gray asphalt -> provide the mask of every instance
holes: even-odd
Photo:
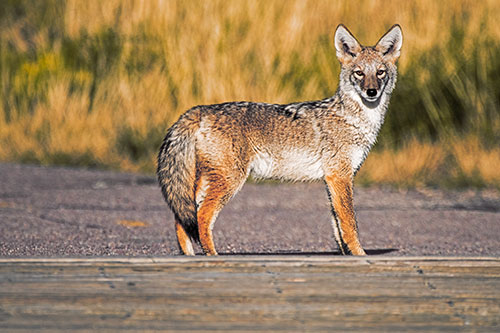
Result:
[[[164,202],[155,178],[142,175],[68,168],[32,166],[0,163],[0,257],[77,256],[164,256],[179,255],[175,237],[172,215]],[[355,202],[361,241],[369,255],[408,256],[432,255],[459,256],[500,256],[500,192],[493,190],[446,191],[431,189],[401,191],[385,188],[355,188]],[[323,183],[299,184],[249,184],[222,210],[214,228],[216,247],[220,254],[311,254],[338,255],[330,222],[330,212]]]

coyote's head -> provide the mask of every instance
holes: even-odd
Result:
[[[366,105],[378,105],[382,95],[385,93],[390,95],[394,87],[397,75],[396,62],[400,55],[400,51],[402,44],[402,32],[399,25],[395,25],[384,35],[380,39],[375,46],[366,47],[361,45],[345,26],[339,25],[336,30],[335,35],[335,41],[336,53],[341,65],[341,73],[339,86],[340,90],[357,94]]]

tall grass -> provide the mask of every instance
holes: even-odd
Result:
[[[403,51],[399,64],[400,76],[376,150],[368,159],[360,175],[361,183],[390,183],[406,186],[433,184],[484,185],[500,186],[500,170],[491,164],[498,164],[500,136],[500,28],[497,21],[500,16],[500,2],[493,0],[477,1],[339,1],[317,0],[232,1],[114,0],[101,1],[55,0],[34,1],[6,0],[0,4],[0,160],[100,167],[153,173],[155,155],[166,130],[184,110],[194,105],[234,100],[249,100],[281,103],[322,98],[333,95],[337,85],[339,68],[332,42],[333,32],[337,24],[345,23],[364,44],[373,44],[394,23],[402,24],[404,35]]]

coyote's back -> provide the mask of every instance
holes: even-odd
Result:
[[[259,103],[237,102],[194,107],[186,112],[168,131],[158,157],[158,178],[166,201],[174,213],[178,242],[184,254],[194,255],[192,240],[200,243],[205,255],[217,254],[213,241],[212,230],[216,218],[221,209],[242,186],[250,173],[258,178],[271,178],[296,181],[324,179],[332,207],[332,222],[335,238],[343,254],[365,254],[359,242],[353,206],[353,178],[375,142],[386,112],[397,74],[396,64],[402,43],[402,34],[399,26],[395,25],[372,47],[363,47],[344,26],[340,25],[335,32],[335,44],[341,67],[339,86],[335,96],[323,100],[282,105]]]

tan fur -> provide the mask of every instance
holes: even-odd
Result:
[[[191,240],[199,242],[205,254],[216,255],[212,231],[216,217],[225,204],[236,194],[250,174],[257,178],[270,178],[295,181],[325,179],[332,206],[334,234],[342,253],[360,255],[366,254],[360,245],[353,205],[353,178],[375,141],[383,121],[396,79],[396,61],[399,56],[402,41],[401,28],[395,25],[379,41],[375,47],[363,47],[344,26],[340,25],[335,32],[335,44],[341,67],[339,88],[333,97],[318,101],[295,103],[284,105],[243,102],[237,102],[195,107],[185,113],[168,131],[158,157],[158,177],[165,199],[175,215],[178,240],[182,251],[191,255]]]
[[[335,214],[332,223],[336,224],[333,228],[338,228],[338,232],[340,236],[338,240],[340,250],[344,254],[350,252],[355,255],[364,255],[365,253],[360,244],[358,238],[358,233],[353,204],[352,175],[344,175],[332,174],[325,177],[325,181],[332,199],[332,203]],[[342,220],[341,224],[338,223]]]

